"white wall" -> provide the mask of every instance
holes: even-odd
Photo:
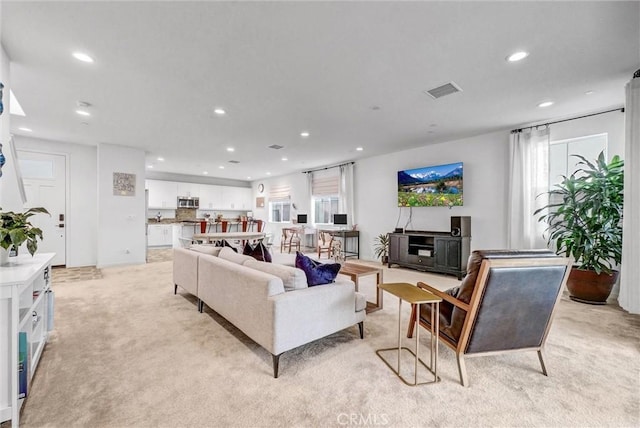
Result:
[[[26,137],[16,136],[17,148],[25,150],[31,150],[45,153],[66,154],[68,158],[67,173],[68,180],[67,187],[67,219],[66,224],[67,244],[66,267],[92,266],[97,264],[97,197],[96,193],[97,185],[97,148],[93,146],[59,142]]]
[[[464,162],[464,207],[412,207],[411,222],[406,229],[450,232],[450,216],[471,216],[471,249],[505,248],[506,242],[506,198],[508,162],[508,132],[500,132],[473,137],[360,160],[355,164],[356,198],[355,203],[356,217],[360,234],[360,246],[361,258],[373,260],[373,238],[382,233],[393,231],[396,227],[405,227],[410,209],[397,207],[397,171],[407,169],[458,162]]]
[[[102,267],[123,264],[133,264],[146,263],[145,210],[145,154],[143,150],[109,144],[99,144],[97,151],[97,231],[97,266]],[[113,172],[136,174],[136,190],[134,196],[119,196],[113,194]]]
[[[10,78],[10,60],[3,47],[0,44],[0,80],[4,85],[3,98],[4,112],[0,117],[0,144],[3,145],[2,150],[7,162],[2,169],[2,175],[0,178],[0,208],[5,211],[21,211],[23,206],[18,189],[16,173],[14,167],[14,162],[9,144],[10,136],[10,115],[9,111],[10,107],[9,102]]]

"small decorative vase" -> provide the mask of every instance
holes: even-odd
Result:
[[[9,250],[3,249],[5,248],[0,247],[0,266],[5,266],[9,264]]]

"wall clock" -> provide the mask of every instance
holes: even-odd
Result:
[[[264,189],[264,184],[260,183],[258,186],[258,189],[259,193],[263,193]]]

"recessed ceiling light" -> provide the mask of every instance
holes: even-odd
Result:
[[[220,169],[224,169],[224,166],[220,165],[219,168]]]
[[[25,127],[19,127],[18,129],[25,132],[32,132],[32,129]]]
[[[266,172],[266,175],[271,175],[271,173],[270,172]]]
[[[356,150],[359,151],[363,151],[363,147],[357,147]]]
[[[552,101],[546,101],[538,104],[538,107],[545,108],[543,107],[548,107],[554,104],[554,102]]]
[[[591,90],[587,91],[586,90],[585,95],[591,95],[595,93],[595,91]]]
[[[221,108],[216,108],[215,110],[214,108],[214,113],[218,115],[225,115],[226,113],[227,112],[223,109]]]
[[[73,55],[73,57],[80,61],[88,63],[93,63],[94,61],[94,59],[90,56],[87,54],[80,52],[75,52],[71,55]]]
[[[208,175],[208,171],[203,171],[203,175]]]
[[[516,62],[521,60],[529,56],[529,53],[524,51],[518,51],[508,56],[506,59],[509,62]]]
[[[248,176],[247,179],[251,179],[251,176]]]
[[[76,110],[76,113],[83,116],[90,116],[92,115],[88,112],[83,110]]]
[[[229,152],[233,152],[236,150],[232,147],[227,147],[226,151],[227,150]]]
[[[289,159],[285,157],[284,156],[281,160],[283,161],[287,161]]]
[[[310,133],[306,131],[302,132],[301,132],[300,136],[302,137],[306,137],[305,138],[310,136]]]
[[[152,169],[153,167],[153,165],[148,165],[147,168]]]
[[[157,160],[162,162],[162,161],[166,160],[162,157],[158,157]]]

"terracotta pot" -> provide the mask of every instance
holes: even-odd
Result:
[[[570,294],[570,298],[575,301],[592,304],[605,305],[613,287],[617,281],[619,273],[618,271],[614,271],[610,274],[601,273],[596,275],[595,271],[588,270],[584,270],[573,267],[570,273],[567,283],[567,288]]]

